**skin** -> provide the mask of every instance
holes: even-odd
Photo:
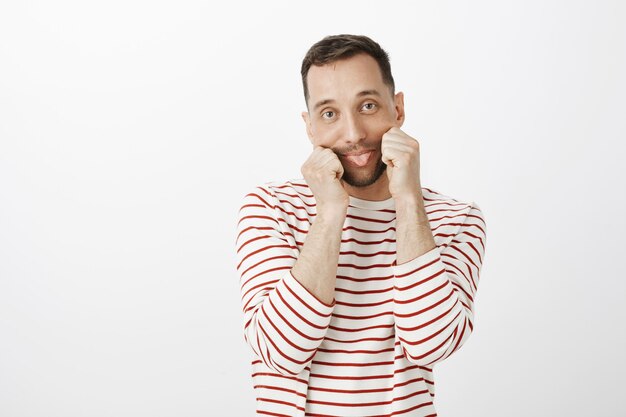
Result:
[[[313,151],[303,165],[301,171],[316,199],[317,212],[297,261],[292,269],[292,275],[320,301],[330,305],[334,299],[336,275],[342,231],[350,196],[366,200],[377,201],[394,198],[396,210],[396,230],[397,264],[408,262],[436,247],[425,211],[420,180],[419,143],[400,129],[405,118],[403,93],[393,94],[383,80],[378,64],[370,55],[360,54],[352,57],[321,66],[312,66],[307,76],[309,90],[308,111],[302,113],[308,136],[313,146]],[[353,186],[343,180],[345,174],[356,180],[365,181],[373,177],[380,159],[388,168],[375,182],[366,186]],[[358,166],[350,155],[369,153],[366,165]]]

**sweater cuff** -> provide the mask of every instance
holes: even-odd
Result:
[[[400,264],[393,263],[392,265],[395,277],[402,278],[415,273],[434,266],[440,257],[440,252],[438,247],[435,247],[427,252],[407,262]]]
[[[309,316],[309,312],[314,315],[310,318],[316,321],[327,319],[329,320],[335,304],[334,298],[331,304],[324,303],[315,296],[307,289],[292,275],[290,270],[283,278],[281,285],[288,291],[280,291],[285,294],[285,298],[288,304],[293,306],[298,305],[305,307],[306,316]]]
[[[394,292],[394,299],[397,305],[396,308],[397,312],[407,313],[412,309],[416,308],[420,309],[428,306],[432,306],[433,300],[439,300],[442,294],[448,294],[452,289],[443,264],[440,258],[439,248],[435,248],[408,262],[393,267],[395,277]]]

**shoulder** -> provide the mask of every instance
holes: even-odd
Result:
[[[288,205],[294,207],[315,207],[315,201],[312,193],[309,187],[303,179],[291,179],[293,180],[267,182],[256,186],[248,192],[245,197],[245,201],[256,200],[270,208],[274,208]]]
[[[462,200],[451,196],[429,187],[422,187],[422,192],[426,211],[431,222],[436,221],[445,221],[456,226],[466,223],[474,223],[478,222],[484,226],[485,222],[482,210],[476,202],[471,200]]]

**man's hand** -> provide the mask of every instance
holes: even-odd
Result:
[[[317,146],[302,166],[301,171],[315,198],[318,211],[329,210],[345,215],[349,202],[349,196],[342,184],[341,178],[344,172],[343,167],[336,154],[330,149]]]
[[[389,190],[396,203],[396,220],[397,264],[401,264],[412,260],[436,247],[423,201],[420,178],[419,144],[416,140],[406,134],[398,128],[393,127],[382,136],[382,160],[387,166],[387,172],[389,180]]]
[[[419,144],[415,139],[409,136],[397,127],[392,127],[383,135],[381,147],[382,153],[382,160],[387,166],[387,173],[389,181],[389,190],[392,196],[395,200],[404,199],[415,199],[419,201],[421,197],[420,166],[420,161]]]
[[[301,171],[315,198],[317,212],[309,230],[297,260],[291,271],[293,277],[322,302],[330,306],[334,299],[337,269],[343,224],[346,216],[349,202],[349,197],[341,182],[341,178],[344,172],[343,167],[335,153],[329,149],[317,146],[302,166]]]

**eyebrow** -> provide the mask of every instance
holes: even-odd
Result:
[[[368,96],[371,95],[380,97],[381,95],[377,90],[371,89],[369,90],[364,90],[358,93],[357,96],[358,97]],[[317,110],[318,108],[328,104],[334,103],[337,102],[333,99],[325,99],[318,102],[317,102],[313,108],[313,110]]]

